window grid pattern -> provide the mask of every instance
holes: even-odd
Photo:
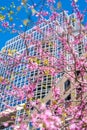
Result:
[[[79,57],[85,52],[85,48],[83,40],[82,42],[75,46],[75,50],[77,53],[78,57]]]

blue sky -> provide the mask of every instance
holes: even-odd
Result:
[[[33,10],[32,11],[29,7],[27,8],[26,6],[22,5],[21,6],[22,0],[0,0],[0,18],[1,16],[5,16],[5,17],[4,21],[0,21],[0,49],[4,46],[6,41],[17,35],[19,33],[12,33],[12,29],[14,31],[18,30],[16,31],[21,31],[25,30],[25,27],[24,22],[25,24],[29,16],[29,28],[31,28],[34,24],[35,26],[35,22],[37,18],[38,17],[34,17],[32,16]],[[73,12],[73,10],[71,6],[71,0],[61,0],[63,10],[68,10],[69,12],[69,14]],[[36,3],[37,5],[35,9],[37,11],[41,10],[42,6],[41,6],[44,2],[44,5],[46,0],[27,0],[29,1],[28,3],[31,7],[33,3]],[[85,1],[86,0],[78,0],[77,4],[79,9],[82,11],[86,8],[87,4]],[[8,28],[6,28],[2,27],[3,22],[6,22],[10,23],[9,24]],[[48,12],[49,11],[48,7],[45,5],[44,6],[44,10],[45,8]],[[87,17],[85,15],[84,23],[86,23],[86,21]],[[56,0],[56,5],[57,7],[58,0]],[[59,11],[61,11],[60,9]]]

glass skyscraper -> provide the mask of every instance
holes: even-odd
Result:
[[[40,66],[47,65],[48,63],[46,62],[49,62],[50,63],[50,60],[48,56],[46,58],[46,55],[44,61],[42,61],[42,57],[40,54],[40,49],[45,52],[52,54],[53,57],[59,58],[59,54],[61,50],[62,52],[62,45],[60,41],[56,38],[56,33],[54,36],[51,28],[53,28],[55,32],[56,31],[57,31],[59,25],[60,29],[62,29],[62,28],[66,29],[66,26],[65,21],[68,20],[70,21],[70,25],[72,25],[75,30],[78,29],[78,22],[77,22],[71,19],[77,18],[75,14],[69,15],[68,16],[67,12],[63,12],[58,15],[54,21],[49,20],[47,22],[43,22],[37,26],[41,30],[35,30],[35,27],[27,31],[25,37],[28,36],[28,38],[26,42],[22,37],[24,35],[19,35],[6,42],[5,47],[3,47],[1,52],[1,56],[0,58],[4,59],[4,63],[2,59],[2,61],[0,64],[0,103],[0,111],[1,113],[7,109],[6,104],[9,106],[18,106],[21,104],[27,103],[25,102],[27,101],[26,97],[22,100],[20,100],[20,98],[11,95],[10,93],[12,90],[12,85],[16,86],[20,89],[21,88],[25,85],[29,85],[34,82],[37,78],[38,77],[42,79],[37,82],[37,86],[35,90],[34,91],[34,99],[40,98],[44,98],[50,90],[51,86],[52,86],[52,82],[54,78],[57,78],[62,76],[62,73],[57,74],[57,76],[55,77],[53,77],[49,74],[44,73],[42,77],[41,75],[42,75],[41,71],[37,68],[36,70],[29,70],[28,66],[27,68],[28,62],[26,64],[25,57],[21,57],[21,59],[20,60],[20,55],[21,55],[25,52],[26,54],[26,48],[25,41],[27,45],[27,51],[29,56],[34,58],[32,59]],[[30,43],[34,41],[35,43],[39,41],[41,41],[42,42],[40,46],[40,48],[38,45]],[[11,127],[7,127],[9,128],[4,128],[4,130],[11,130]],[[19,109],[18,113],[20,116],[21,111]],[[17,59],[15,62],[16,57],[19,58],[17,62]],[[55,26],[55,22],[59,24]],[[48,32],[48,30],[50,30],[50,34],[46,32]],[[4,83],[3,83],[4,79],[6,80],[4,85]],[[52,61],[51,62],[53,62],[53,65],[55,65],[54,61]],[[33,38],[29,38],[30,35]],[[9,94],[5,92],[9,91]],[[30,57],[29,61],[32,60]],[[51,34],[51,40],[50,37],[49,37]],[[1,127],[3,125],[1,124],[0,124]],[[82,51],[82,46],[81,49]]]

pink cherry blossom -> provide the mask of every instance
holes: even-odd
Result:
[[[9,27],[9,23],[8,22],[4,22],[3,21],[2,26],[6,28]]]

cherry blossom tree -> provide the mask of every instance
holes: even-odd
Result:
[[[86,117],[87,109],[87,98],[86,100],[87,94],[86,96],[87,87],[86,89],[87,83],[87,57],[86,53],[87,47],[87,27],[82,25],[82,21],[84,17],[84,14],[81,14],[76,3],[77,1],[72,0],[72,6],[74,10],[76,17],[77,18],[68,19],[64,14],[64,21],[63,26],[60,27],[59,22],[55,19],[60,15],[56,11],[51,13],[50,19],[52,23],[53,21],[54,27],[50,27],[45,34],[42,30],[38,25],[34,27],[34,30],[41,34],[45,36],[43,40],[33,39],[32,34],[31,32],[28,36],[26,32],[18,34],[20,35],[20,36],[23,40],[26,48],[24,52],[22,54],[18,53],[14,50],[8,50],[8,53],[9,61],[5,60],[3,60],[3,55],[5,55],[6,49],[2,54],[1,52],[1,56],[0,61],[7,66],[11,66],[9,67],[13,69],[7,71],[7,74],[10,75],[10,80],[0,77],[0,84],[1,82],[5,86],[6,90],[4,90],[5,93],[18,98],[18,99],[23,100],[26,96],[26,102],[23,107],[24,110],[26,114],[20,116],[16,119],[14,120],[18,121],[19,125],[17,126],[16,124],[12,125],[13,129],[20,130],[20,129],[27,130],[28,128],[28,124],[32,122],[33,128],[40,128],[43,130],[65,130],[86,130],[87,128],[87,115]],[[34,99],[34,91],[36,88],[38,83],[42,80],[44,75],[46,76],[50,75],[53,79],[51,88],[48,94],[51,93],[51,100],[50,104],[47,105],[43,100],[44,99]],[[18,67],[19,63],[25,65],[25,67],[21,72],[21,76],[22,74],[26,75],[28,71],[39,70],[39,74],[35,77],[34,81],[31,81],[31,79],[28,79],[29,83],[28,85],[25,85],[21,88],[19,88],[10,82],[14,79],[14,75],[18,74],[13,71],[14,67]],[[65,100],[63,94],[65,93],[61,93],[61,86],[57,83],[62,81],[61,80],[57,78],[56,78],[58,74],[63,73],[61,79],[64,78],[69,79],[71,83],[72,87],[71,91],[72,95],[75,98],[71,98],[71,100]],[[52,54],[51,51],[45,48],[42,48],[42,45],[46,44],[51,47],[55,50],[59,45],[55,45],[57,44],[53,41],[54,36],[56,40],[60,41],[61,45],[61,50],[55,55]],[[39,15],[39,22],[44,22],[45,24],[49,24],[49,20],[45,20],[42,16],[47,15],[48,13],[44,11],[36,14]],[[37,48],[35,50],[38,55],[30,56],[28,48],[29,50],[30,45],[31,45]],[[48,0],[49,5],[55,4],[55,0]],[[11,107],[5,103],[6,107],[11,109],[17,111],[17,109],[12,107]],[[78,28],[72,26],[71,21],[75,24],[76,23],[78,24]],[[9,26],[8,23],[2,23],[6,26],[5,27]],[[11,89],[6,86],[11,85],[9,84],[13,85]],[[29,45],[27,40],[31,40],[31,42]],[[4,126],[8,126],[8,123],[4,123]],[[58,7],[60,7],[61,3],[58,3]],[[65,14],[65,10],[61,13]],[[33,13],[35,13],[35,10],[33,10]],[[82,47],[79,49],[80,45]]]

